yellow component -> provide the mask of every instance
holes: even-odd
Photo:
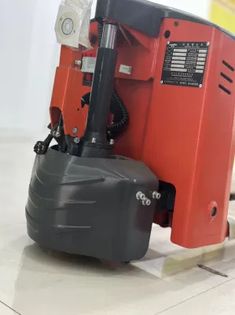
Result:
[[[211,21],[218,25],[233,33],[235,33],[235,0],[212,0],[211,13]]]

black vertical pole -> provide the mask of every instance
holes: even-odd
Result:
[[[114,78],[117,59],[117,51],[115,46],[116,42],[117,26],[112,24],[104,24],[102,38],[98,52],[94,76],[89,111],[87,125],[85,134],[82,143],[81,156],[86,157],[106,157],[109,155],[111,147],[107,140],[107,128],[108,118],[110,111],[110,107],[113,90]]]

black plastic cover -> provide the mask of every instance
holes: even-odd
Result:
[[[176,9],[171,8],[151,2],[144,0],[98,0],[97,3],[96,15],[96,19],[108,18],[117,21],[121,24],[124,24],[146,34],[151,37],[158,37],[162,21],[165,18],[171,18],[189,21],[212,26],[220,29],[225,32],[230,36],[234,38],[233,35],[220,28],[214,24],[208,21]]]
[[[81,158],[62,153],[50,148],[46,155],[38,155],[35,161],[29,191],[29,197],[26,210],[28,233],[31,238],[44,247],[69,253],[95,257],[101,259],[121,262],[139,259],[144,256],[148,248],[156,203],[153,199],[150,206],[145,206],[136,197],[137,192],[141,191],[151,198],[152,191],[158,189],[158,181],[154,174],[141,162],[119,158],[111,159]]]

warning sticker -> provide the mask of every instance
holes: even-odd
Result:
[[[184,86],[193,87],[202,87],[204,76],[208,53],[209,46],[209,42],[169,42],[167,45],[163,69],[161,83],[164,84]]]

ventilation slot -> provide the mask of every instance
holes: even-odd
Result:
[[[223,85],[219,84],[219,88],[229,95],[231,95],[231,91],[224,87]]]
[[[224,60],[223,59],[223,63],[230,71],[234,72],[235,70],[235,68],[229,64],[229,63]]]
[[[225,74],[222,72],[221,71],[221,76],[230,83],[233,83],[233,80]]]
[[[233,79],[230,77],[228,73],[226,74],[223,72],[221,72],[220,75],[225,81],[227,81],[228,84],[232,84],[233,83]],[[232,93],[230,89],[228,88],[230,87],[226,87],[222,84],[219,84],[219,88],[224,92],[229,95],[233,94]],[[223,60],[222,62],[225,67],[229,70],[233,72],[235,71],[235,68],[228,63],[227,61]]]

